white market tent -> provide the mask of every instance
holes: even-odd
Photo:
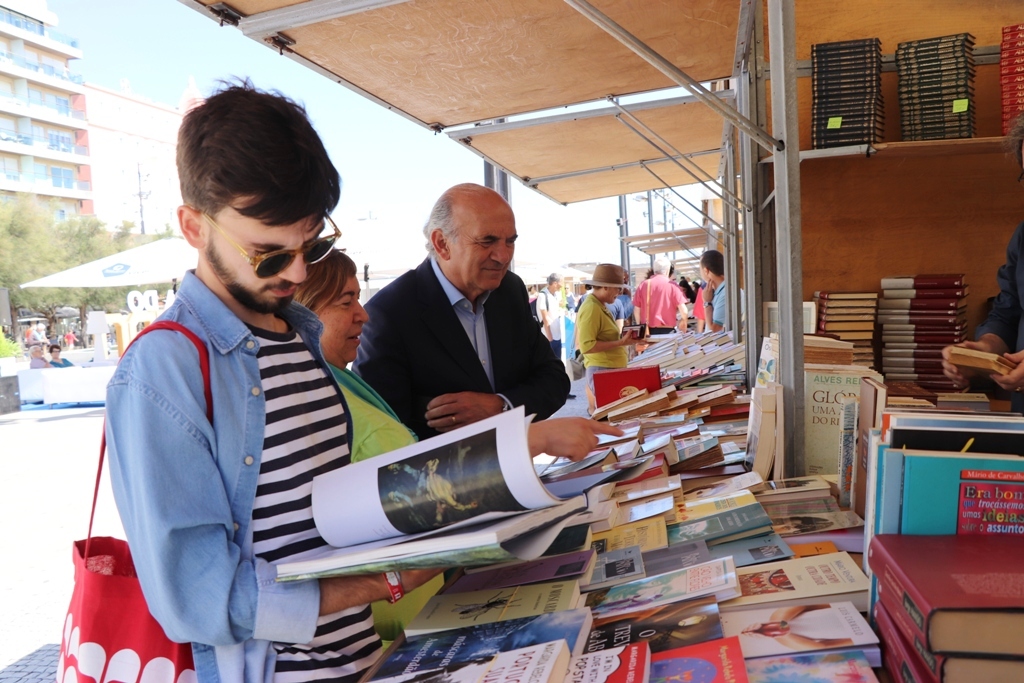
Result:
[[[155,241],[20,285],[23,288],[44,287],[67,288],[133,287],[142,285],[166,283],[182,279],[186,271],[196,267],[199,253],[182,238],[168,238]]]

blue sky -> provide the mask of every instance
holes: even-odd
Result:
[[[89,82],[116,90],[125,78],[135,93],[161,103],[176,105],[191,75],[204,95],[215,89],[219,80],[246,76],[262,89],[278,90],[305,105],[343,179],[342,200],[337,212],[350,253],[365,252],[377,265],[413,267],[423,256],[421,227],[434,201],[447,187],[462,182],[483,182],[483,160],[442,135],[436,135],[320,76],[248,38],[232,27],[220,27],[216,22],[175,0],[48,0],[48,7],[59,16],[58,31],[76,38],[85,56],[70,65]],[[516,258],[555,265],[575,261],[619,261],[616,199],[604,199],[562,207],[512,180],[512,200],[520,236]],[[647,227],[636,202],[630,202],[633,221]],[[647,257],[633,251],[634,262]]]

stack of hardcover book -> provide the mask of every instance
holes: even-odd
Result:
[[[974,137],[975,119],[973,102],[974,88],[974,38],[968,33],[953,35],[899,43],[895,56],[898,74],[902,136],[904,140],[919,140]]]
[[[882,329],[882,367],[887,381],[911,381],[926,389],[948,391],[956,390],[951,381],[943,375],[941,352],[944,347],[964,341],[966,337],[966,306],[969,289],[962,274],[947,274],[882,278],[883,297],[880,301],[878,319]]]
[[[816,44],[812,45],[812,145],[814,149],[873,143],[881,138],[884,113],[881,86],[881,51],[879,38]]]
[[[1024,111],[1024,23],[1003,27],[1000,55],[1003,136],[1007,134],[1014,119]]]
[[[875,321],[878,296],[877,292],[834,292],[816,291],[815,295],[818,311],[817,333],[834,336],[843,341],[853,342],[854,351],[852,363],[875,369],[876,365],[873,341],[875,330]]]

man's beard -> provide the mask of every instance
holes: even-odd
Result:
[[[254,312],[262,314],[275,314],[283,310],[292,302],[294,296],[282,297],[276,297],[266,301],[258,299],[256,293],[249,290],[235,280],[213,248],[212,243],[208,242],[204,253],[213,271],[236,301],[246,308]],[[285,289],[290,283],[273,287],[268,284],[262,291],[280,287]]]

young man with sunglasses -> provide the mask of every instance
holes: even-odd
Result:
[[[340,178],[301,107],[281,96],[260,92],[247,85],[228,87],[187,114],[179,131],[178,162],[184,205],[177,210],[182,234],[199,252],[198,268],[184,277],[175,302],[161,317],[183,325],[200,338],[209,353],[213,419],[207,420],[203,378],[196,349],[183,334],[158,330],[127,349],[108,388],[106,428],[113,490],[149,609],[172,640],[192,643],[198,681],[356,681],[381,653],[368,602],[397,599],[437,573],[416,571],[276,584],[273,562],[305,557],[326,545],[314,526],[310,497],[312,476],[348,465],[352,426],[345,402],[320,352],[321,325],[311,313],[291,301],[297,286],[306,278],[306,266],[325,257],[341,234],[328,216],[340,198]]]

